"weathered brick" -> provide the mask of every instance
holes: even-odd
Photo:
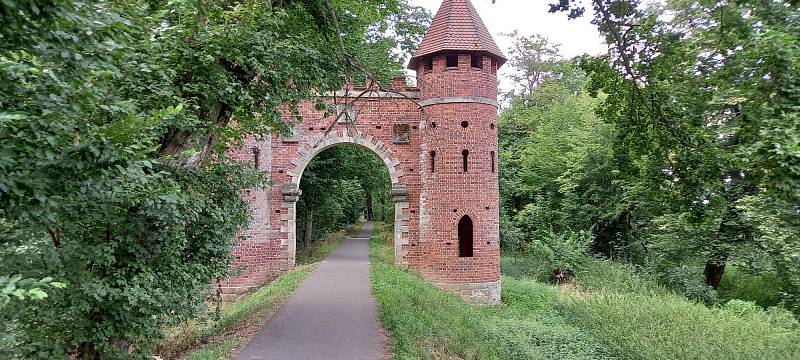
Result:
[[[498,303],[500,294],[499,243],[499,191],[497,171],[497,67],[505,61],[477,15],[468,0],[445,0],[423,44],[427,50],[417,53],[410,64],[417,66],[417,88],[407,86],[404,78],[397,78],[392,84],[392,91],[401,92],[412,100],[376,89],[350,88],[349,97],[338,94],[336,100],[349,102],[360,111],[355,124],[333,123],[334,117],[323,117],[311,101],[302,103],[299,108],[305,122],[296,126],[297,133],[288,139],[276,136],[263,140],[247,139],[243,147],[232,151],[233,158],[253,164],[258,155],[258,167],[269,174],[274,184],[270,189],[249,191],[246,196],[254,213],[250,227],[242,230],[233,252],[235,259],[231,266],[242,269],[241,274],[220,283],[227,292],[240,292],[272,280],[295,265],[296,205],[302,172],[315,155],[330,146],[342,143],[358,144],[375,153],[388,166],[393,188],[392,195],[395,202],[395,254],[397,263],[419,273],[431,282],[477,302]],[[473,220],[473,257],[459,257],[458,222],[465,214]],[[477,22],[469,26],[452,27],[448,36],[442,36],[442,23],[448,21]],[[395,129],[410,129],[408,141],[396,142]],[[458,67],[445,67],[448,54],[458,56]],[[479,39],[479,42],[460,41],[438,44],[446,38]],[[480,56],[481,68],[471,67],[472,56]],[[467,172],[463,168],[463,150],[469,150]],[[435,172],[431,158],[431,151],[435,151]],[[367,91],[368,95],[355,99],[361,91]],[[327,135],[325,129],[335,126]]]

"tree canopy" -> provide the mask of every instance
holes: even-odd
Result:
[[[505,219],[502,233],[508,247],[551,250],[556,255],[567,238],[589,237],[585,241],[573,241],[574,247],[591,249],[595,254],[634,263],[687,296],[711,302],[729,263],[754,274],[778,277],[783,298],[780,303],[798,313],[799,226],[800,160],[800,79],[800,20],[796,4],[790,1],[760,2],[712,2],[680,0],[645,5],[639,1],[599,0],[591,1],[592,19],[609,45],[609,55],[563,60],[554,55],[554,48],[539,37],[518,39],[511,63],[521,76],[510,106],[501,116],[501,177]],[[565,11],[569,17],[587,16],[586,9],[571,1],[561,1],[550,6],[553,12]],[[566,67],[579,76],[552,70]],[[520,240],[520,229],[531,237]]]

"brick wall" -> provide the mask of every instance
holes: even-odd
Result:
[[[495,64],[489,56],[481,56],[482,68],[472,67],[470,53],[459,53],[457,67],[446,67],[444,54],[433,55],[433,69],[418,71],[418,88],[406,87],[403,79],[395,79],[391,87],[399,93],[353,88],[325,98],[333,105],[347,103],[349,107],[341,106],[340,110],[356,115],[355,123],[336,122],[334,117],[315,109],[312,102],[301,103],[300,110],[303,120],[296,123],[294,135],[287,137],[277,136],[261,141],[248,139],[243,148],[231,152],[239,160],[254,163],[254,148],[258,148],[259,169],[268,172],[273,184],[269,189],[250,191],[243,195],[251,204],[254,218],[250,227],[242,230],[233,252],[236,258],[232,266],[243,270],[239,275],[220,284],[229,292],[243,291],[271,280],[295,266],[296,204],[300,179],[307,163],[320,151],[340,143],[358,144],[372,151],[384,161],[390,172],[396,206],[395,243],[397,263],[417,272],[433,283],[479,302],[495,303],[499,301],[499,196],[497,170],[497,81]],[[467,214],[473,221],[473,257],[458,257],[458,221]],[[467,173],[463,168],[462,150],[469,150]],[[435,172],[431,166],[430,151],[436,151]]]

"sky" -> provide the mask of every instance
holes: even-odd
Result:
[[[553,42],[561,44],[560,49],[563,56],[567,58],[584,54],[597,55],[605,53],[607,48],[595,26],[590,23],[592,16],[588,7],[587,12],[583,17],[573,20],[568,19],[566,13],[548,14],[548,4],[556,0],[497,0],[493,5],[492,0],[471,0],[488,29],[503,52],[507,55],[512,43],[510,39],[502,34],[517,30],[523,35],[540,34]],[[409,0],[414,5],[425,7],[434,15],[441,4],[441,0]],[[500,86],[502,91],[510,90],[512,86],[507,76],[511,68],[505,67],[500,70]]]

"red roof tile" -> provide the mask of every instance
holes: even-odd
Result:
[[[425,56],[445,51],[459,51],[484,52],[496,58],[500,66],[507,60],[493,39],[470,0],[444,0],[433,20],[431,25],[413,57],[410,60],[408,67],[416,70],[418,60]]]

